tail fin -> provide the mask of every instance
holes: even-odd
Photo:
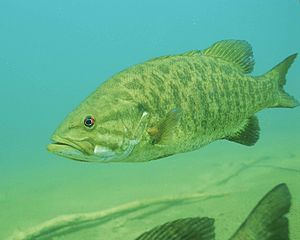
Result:
[[[274,107],[294,108],[295,107],[299,105],[299,103],[296,99],[285,92],[283,88],[286,83],[286,75],[290,67],[294,61],[298,54],[294,54],[289,56],[267,73],[264,76],[269,79],[273,79],[278,82],[279,95],[279,99],[277,103]]]
[[[205,240],[215,240],[214,225],[214,219],[208,218],[207,217],[203,218],[196,217],[194,218],[186,218],[180,219],[170,222],[164,224],[156,227],[144,233],[134,240],[194,240],[198,239]]]
[[[285,216],[289,211],[291,204],[291,196],[288,188],[286,184],[279,184],[263,197],[263,198],[256,206],[252,211],[245,221],[234,235],[229,239],[232,240],[289,240],[288,220]]]

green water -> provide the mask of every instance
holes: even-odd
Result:
[[[215,218],[217,239],[226,239],[234,232],[261,197],[278,183],[285,182],[289,186],[293,199],[291,211],[289,215],[291,239],[300,239],[300,146],[300,108],[290,109],[268,109],[258,114],[261,128],[261,136],[259,142],[251,148],[224,141],[215,142],[197,151],[177,155],[156,161],[138,164],[91,164],[76,162],[50,154],[46,150],[51,134],[67,114],[103,81],[113,74],[131,65],[157,56],[178,53],[193,49],[203,49],[220,39],[245,39],[252,44],[256,61],[254,75],[263,73],[292,53],[300,51],[300,4],[297,0],[243,1],[224,0],[212,1],[157,1],[95,1],[89,0],[83,1],[40,1],[0,0],[0,111],[0,239],[9,239],[16,234],[26,233],[43,223],[58,216],[81,213],[90,213],[113,208],[126,203],[167,197],[186,196],[201,192],[207,197],[190,203],[176,203],[112,217],[92,225],[73,229],[67,233],[42,239],[132,239],[153,226],[182,217],[207,216]],[[298,58],[289,72],[286,90],[300,101],[300,59]]]

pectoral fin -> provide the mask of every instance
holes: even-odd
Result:
[[[151,127],[152,128],[147,129],[147,131],[150,136],[152,140],[152,144],[166,144],[171,140],[173,136],[174,130],[180,120],[181,112],[178,108],[176,108],[171,110],[171,111],[167,113],[166,117],[155,126]]]
[[[235,135],[227,137],[224,139],[231,141],[244,145],[248,146],[252,146],[253,145],[258,141],[259,137],[259,130],[260,132],[259,124],[258,120],[256,116],[251,116],[253,117],[249,118],[246,124],[243,129],[235,134]]]

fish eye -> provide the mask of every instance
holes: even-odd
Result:
[[[93,127],[95,123],[95,120],[93,116],[87,116],[84,120],[84,125],[89,128]]]

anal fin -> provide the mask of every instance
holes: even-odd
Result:
[[[244,128],[235,134],[235,135],[227,137],[225,139],[230,141],[238,143],[243,145],[250,146],[254,145],[258,140],[259,138],[259,133],[260,129],[258,120],[256,116],[251,116],[253,117],[249,118]]]

